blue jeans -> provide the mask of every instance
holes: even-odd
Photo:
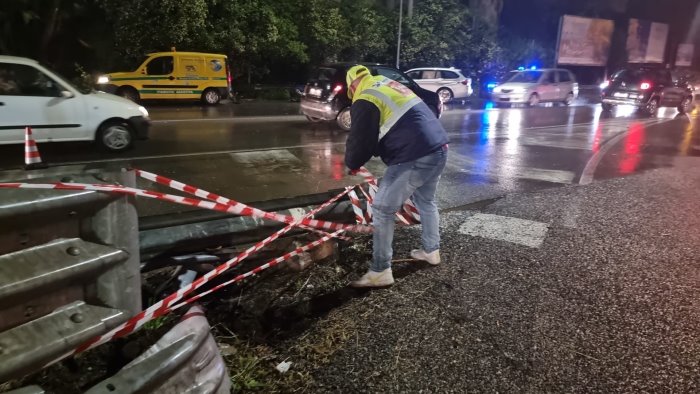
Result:
[[[447,146],[439,150],[414,161],[389,166],[379,184],[379,188],[372,207],[374,232],[373,237],[373,259],[370,269],[376,272],[380,272],[390,267],[393,253],[392,245],[394,233],[395,215],[410,196],[417,207],[421,217],[422,229],[422,244],[424,250],[429,253],[439,249],[440,243],[438,210],[434,200],[439,179],[446,163],[447,155]]]

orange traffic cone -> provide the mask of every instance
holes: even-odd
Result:
[[[42,161],[38,148],[34,139],[32,133],[31,127],[25,127],[25,169],[28,170],[34,169],[47,168],[47,164]]]

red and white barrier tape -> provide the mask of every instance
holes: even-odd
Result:
[[[135,331],[144,324],[166,313],[172,305],[181,300],[189,294],[236,265],[241,261],[263,248],[299,224],[305,219],[311,217],[339,199],[349,192],[352,188],[346,188],[345,190],[327,202],[321,205],[307,214],[296,222],[290,224],[270,236],[264,240],[252,246],[234,258],[217,267],[203,276],[194,281],[189,285],[179,290],[134,316],[126,322],[115,328],[107,333],[86,342],[79,346],[72,354],[76,354],[95,347],[112,340],[129,334]]]
[[[249,216],[276,221],[289,224],[295,222],[294,217],[264,211],[199,188],[176,181],[166,177],[145,171],[136,169],[136,174],[143,178],[169,187],[176,190],[185,192],[228,207],[227,212],[244,216]],[[353,232],[372,232],[371,227],[367,226],[351,226],[330,222],[311,219],[305,219],[301,224],[320,229],[336,231],[341,229]]]
[[[138,196],[216,211],[248,216],[252,216],[281,222],[289,224],[296,223],[296,219],[290,216],[267,212],[241,204],[234,206],[212,201],[208,201],[152,191],[116,185],[87,184],[73,183],[59,183],[42,184],[30,183],[0,183],[0,188],[43,189],[92,191],[123,194]],[[371,226],[361,225],[349,225],[305,218],[300,224],[328,230],[342,230],[367,233],[372,231]]]
[[[334,233],[329,234],[317,240],[298,248],[293,251],[272,260],[252,270],[238,276],[228,281],[218,285],[211,289],[196,295],[172,307],[171,310],[177,309],[185,305],[196,301],[222,288],[234,283],[241,281],[246,278],[254,275],[264,270],[275,266],[280,263],[318,246],[332,238],[340,236],[338,235],[345,230],[340,230]]]

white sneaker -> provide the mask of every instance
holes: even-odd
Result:
[[[375,272],[370,270],[359,279],[350,283],[350,286],[356,288],[386,287],[392,285],[394,281],[391,268],[388,268],[383,271],[379,272]]]
[[[425,261],[432,265],[440,265],[441,261],[439,250],[436,250],[430,253],[426,253],[423,249],[413,249],[410,254],[412,258],[418,260]]]

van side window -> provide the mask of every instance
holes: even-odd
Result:
[[[551,71],[547,73],[543,81],[543,83],[548,84],[553,84],[557,83],[556,81],[555,72]]]
[[[172,56],[161,56],[153,59],[148,63],[147,68],[147,75],[170,75],[173,71],[174,65]]]
[[[39,70],[28,65],[18,64],[0,64],[0,95],[24,96],[41,97],[60,97],[61,93],[61,89],[59,85],[49,77]]]
[[[569,72],[567,71],[560,71],[558,72],[559,76],[559,82],[571,82],[571,78]]]

